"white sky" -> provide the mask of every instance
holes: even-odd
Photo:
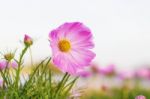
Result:
[[[6,50],[11,50],[19,47],[16,46],[22,45],[19,42],[23,37],[25,33],[26,33],[34,37],[36,43],[33,48],[33,54],[35,59],[40,59],[47,56],[52,55],[49,46],[48,37],[48,33],[54,28],[55,28],[64,22],[68,21],[80,21],[87,25],[93,31],[95,44],[96,45],[95,50],[97,56],[94,61],[98,62],[99,64],[106,65],[110,63],[116,63],[119,68],[125,67],[132,68],[140,64],[146,64],[150,63],[150,0],[0,0],[0,49],[2,52]]]

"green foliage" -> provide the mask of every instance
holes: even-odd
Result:
[[[23,58],[27,51],[29,47],[27,46],[25,46],[25,47],[22,51],[18,60],[17,59],[13,59],[17,62],[18,66],[18,68],[14,69],[13,72],[6,68],[4,70],[0,70],[2,78],[3,78],[3,83],[1,87],[0,88],[0,99],[40,99],[65,99],[69,97],[70,93],[69,93],[74,84],[77,79],[77,78],[70,77],[70,76],[67,72],[64,76],[56,75],[49,67],[50,62],[51,58],[47,58],[45,59],[37,65],[36,66],[32,66],[32,72],[25,77],[21,72],[24,67],[23,66]],[[57,76],[62,80],[56,80],[55,77]],[[25,79],[21,79],[21,77],[23,78]]]

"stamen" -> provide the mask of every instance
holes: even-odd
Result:
[[[71,45],[69,41],[65,39],[64,40],[60,40],[58,44],[58,46],[60,50],[60,51],[65,52],[67,52],[71,49]]]

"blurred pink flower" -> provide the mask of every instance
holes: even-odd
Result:
[[[0,70],[1,70],[5,69],[7,65],[7,61],[5,60],[1,60],[0,63]]]
[[[117,74],[117,78],[118,77],[123,80],[132,79],[135,75],[135,73],[130,71],[121,71],[121,72]]]
[[[87,27],[83,24],[79,22],[73,22],[69,23],[65,23],[52,31],[51,32],[49,35],[50,41],[50,45],[52,49],[52,59],[54,64],[64,72],[68,72],[70,74],[76,74],[79,69],[83,69],[85,66],[89,66],[90,63],[95,56],[95,54],[91,51],[89,50],[91,49],[95,46],[94,45],[92,41],[92,34],[89,28]]]
[[[85,78],[89,77],[93,74],[89,71],[80,71],[79,73],[78,71],[78,76]]]
[[[26,34],[25,33],[24,40],[24,44],[27,46],[29,46],[33,44],[33,41],[31,37]]]
[[[142,95],[138,95],[140,96],[136,96],[135,99],[146,99],[146,97]]]
[[[3,60],[1,60],[0,63],[0,70],[2,70],[6,68],[7,64],[8,64],[8,68],[12,68],[10,67],[14,68],[17,68],[18,64],[14,61],[9,62],[9,65],[8,62],[9,61]]]
[[[16,61],[13,61],[9,63],[9,67],[11,67],[15,69],[19,66],[18,65]]]
[[[106,67],[101,68],[103,67],[101,67],[99,71],[101,73],[99,74],[106,75],[111,75],[115,74],[115,65],[113,64],[111,64]]]
[[[150,79],[150,69],[148,68],[143,68],[136,71],[136,76],[137,78]]]
[[[95,63],[92,63],[91,66],[91,68],[90,68],[93,74],[95,74],[99,73],[100,69],[99,65]]]

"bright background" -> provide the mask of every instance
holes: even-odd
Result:
[[[96,45],[94,50],[97,55],[94,61],[104,66],[111,63],[115,63],[119,68],[126,69],[131,69],[137,66],[150,63],[150,0],[0,0],[0,51],[4,52],[15,49],[21,47],[20,40],[22,40],[25,33],[30,35],[35,39],[35,44],[32,49],[35,61],[51,55],[51,51],[49,45],[48,38],[48,34],[52,29],[57,27],[61,24],[65,22],[74,21],[80,21],[90,27],[93,32],[95,44]]]

